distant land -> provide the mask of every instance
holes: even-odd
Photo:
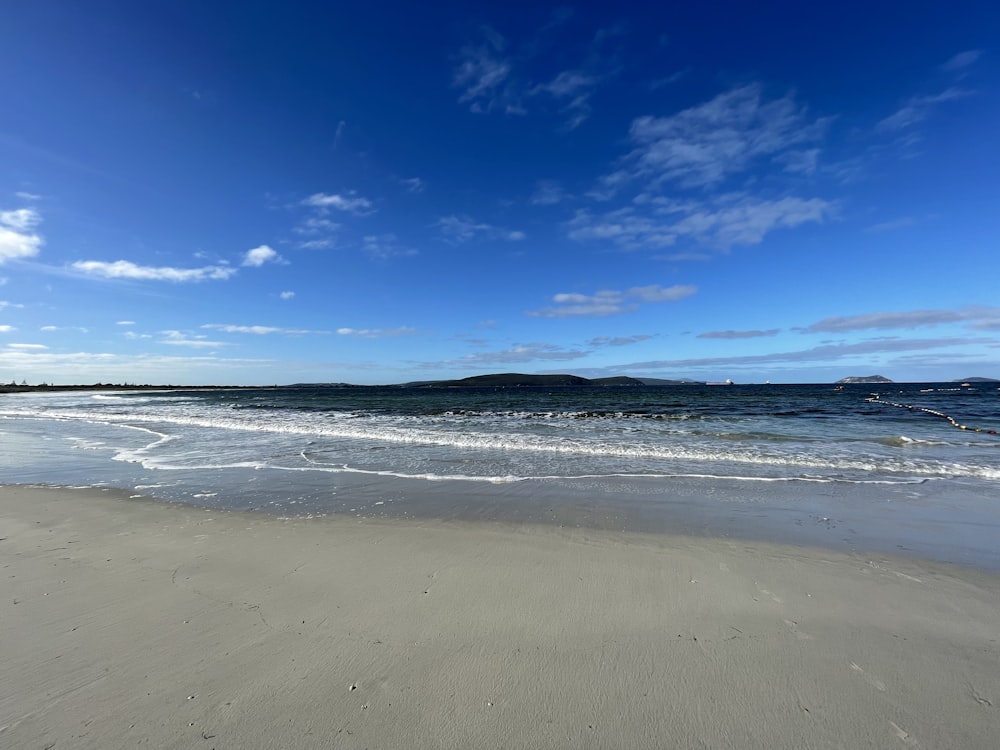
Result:
[[[843,378],[837,381],[838,384],[853,384],[876,383],[892,383],[893,381],[881,375],[873,375],[869,376],[851,376]]]
[[[513,387],[536,386],[632,386],[659,385],[701,385],[705,382],[685,379],[679,380],[670,380],[651,378],[638,378],[622,376],[592,379],[566,374],[544,375],[532,375],[516,373],[499,373],[474,376],[456,380],[422,381],[402,384],[406,387]]]
[[[30,385],[23,382],[19,384],[13,382],[8,384],[0,384],[0,393],[35,392],[94,391],[138,391],[161,390],[229,390],[270,388],[276,386],[238,386],[204,385],[189,386],[175,385],[131,384],[115,384],[107,383],[55,385],[46,383],[35,385]]]
[[[569,374],[536,375],[517,373],[494,373],[458,379],[421,381],[376,386],[360,385],[342,382],[297,383],[285,385],[274,384],[254,386],[198,385],[163,385],[126,383],[120,384],[105,383],[56,385],[44,383],[35,385],[12,382],[0,385],[0,393],[82,391],[199,390],[243,390],[281,388],[325,388],[336,389],[377,387],[400,388],[438,387],[445,388],[506,387],[631,386],[677,386],[706,385],[706,381],[687,379],[670,379],[620,376],[590,379]],[[881,375],[851,376],[838,380],[836,384],[887,384],[895,382]],[[1000,379],[985,377],[967,377],[949,382],[962,383],[999,383]]]

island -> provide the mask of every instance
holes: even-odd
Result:
[[[893,382],[892,380],[880,375],[872,375],[870,376],[851,376],[843,378],[837,381],[837,384],[865,384],[880,383],[884,384]]]

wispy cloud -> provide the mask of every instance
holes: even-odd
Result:
[[[325,210],[333,209],[358,215],[366,215],[374,212],[373,203],[368,199],[359,195],[354,191],[350,191],[346,194],[322,193],[315,193],[302,201],[303,205]]]
[[[415,177],[411,178],[403,178],[399,180],[400,184],[410,193],[420,193],[424,191],[426,187],[426,183],[419,177]]]
[[[791,94],[778,99],[766,100],[760,84],[748,84],[718,95],[714,99],[665,117],[642,116],[633,121],[628,135],[633,149],[619,161],[618,169],[603,178],[602,189],[611,191],[624,182],[640,179],[656,185],[671,181],[682,187],[703,187],[717,185],[730,176],[747,170],[760,159],[786,160],[789,151],[821,140],[830,122],[828,118],[810,118],[805,108],[797,103]]]
[[[556,345],[544,343],[527,343],[515,345],[505,350],[486,352],[479,352],[467,355],[456,360],[451,360],[441,364],[445,366],[453,366],[473,368],[537,361],[565,361],[579,359],[587,355],[589,351],[569,349]]]
[[[767,330],[741,330],[743,331],[732,330],[712,331],[698,334],[698,338],[731,340],[770,337],[777,335],[781,329],[769,329]]]
[[[277,252],[267,245],[261,245],[246,252],[243,260],[242,265],[246,267],[259,267],[269,262],[282,263],[286,262]]]
[[[839,333],[862,330],[870,330],[909,329],[955,323],[965,323],[972,328],[982,330],[1000,330],[1000,307],[980,306],[970,306],[958,310],[924,309],[920,310],[870,313],[853,316],[835,316],[826,318],[802,329],[806,333],[824,332],[829,333]]]
[[[209,266],[198,268],[154,267],[138,265],[129,261],[120,260],[115,262],[92,261],[79,261],[72,264],[72,268],[86,275],[106,279],[119,279],[153,281],[164,281],[177,283],[198,282],[209,280],[227,280],[237,273],[237,269],[227,266]]]
[[[855,356],[868,356],[908,351],[917,351],[989,343],[990,339],[953,338],[923,339],[878,338],[850,344],[828,344],[801,350],[766,353],[757,355],[729,356],[636,362],[616,367],[616,370],[640,371],[645,370],[675,370],[708,367],[791,363],[804,362],[836,361]]]
[[[116,325],[123,326],[133,326],[135,325],[135,321],[127,320],[121,320],[116,322]]]
[[[676,285],[668,287],[651,285],[640,287],[633,287],[627,290],[602,290],[590,295],[575,293],[560,293],[552,297],[553,306],[525,313],[532,317],[555,318],[578,317],[606,317],[635,311],[643,303],[674,302],[693,295],[698,291],[694,285]]]
[[[45,351],[49,349],[49,347],[45,345],[34,343],[10,343],[5,346],[9,349],[20,351]]]
[[[576,240],[611,242],[624,249],[633,250],[647,248],[660,249],[674,245],[681,238],[690,239],[702,245],[724,251],[738,245],[755,245],[761,243],[766,235],[775,230],[795,227],[808,223],[822,223],[834,214],[836,205],[819,198],[804,199],[795,197],[767,200],[740,194],[729,194],[704,202],[677,202],[666,199],[656,199],[645,205],[639,204],[596,215],[587,210],[579,210],[569,224],[569,237]]]
[[[35,209],[27,208],[21,208],[16,210],[0,211],[0,265],[9,260],[36,256],[43,244],[42,238],[32,230],[41,222],[41,216]]]
[[[876,132],[899,131],[909,128],[926,119],[935,106],[942,103],[970,96],[973,92],[952,87],[937,94],[911,97],[904,105],[891,115],[880,121],[876,126]]]
[[[339,335],[361,338],[382,338],[415,335],[417,331],[413,328],[405,326],[401,327],[386,329],[358,329],[347,327],[338,328],[335,332]]]
[[[363,251],[371,257],[383,260],[395,257],[413,256],[419,254],[416,249],[402,245],[394,233],[388,233],[381,235],[371,235],[363,237]]]
[[[158,343],[176,346],[183,346],[195,348],[217,348],[227,346],[225,342],[212,341],[208,340],[206,336],[200,335],[190,336],[182,331],[174,330],[167,330],[160,332],[163,337]]]
[[[296,294],[294,291],[283,291],[279,293],[279,298],[286,301],[294,298]]]
[[[913,226],[918,222],[912,217],[900,217],[900,218],[878,223],[867,227],[865,231],[874,232],[882,232],[895,230]]]
[[[642,342],[654,338],[654,336],[646,334],[637,334],[637,335],[618,337],[612,337],[602,336],[591,339],[588,344],[594,347],[603,347],[608,346],[617,347],[630,345]]]
[[[439,219],[432,225],[440,230],[445,241],[451,244],[461,244],[476,238],[495,240],[519,241],[525,239],[524,231],[511,230],[481,222],[477,222],[468,216],[449,215]]]
[[[516,53],[510,50],[508,40],[491,28],[483,27],[481,43],[467,45],[462,48],[452,75],[452,87],[460,90],[459,102],[468,106],[470,111],[478,113],[501,112],[510,115],[526,115],[531,111],[550,111],[562,118],[562,129],[573,130],[589,118],[592,109],[591,98],[596,90],[615,70],[600,47],[617,34],[616,30],[601,30],[595,36],[594,41],[584,58],[577,67],[557,69],[546,76],[538,74],[537,69],[550,61],[546,54],[550,44],[542,32],[519,47]],[[560,24],[548,24],[539,31],[545,32],[556,28]]]
[[[293,231],[299,234],[308,235],[314,235],[322,233],[329,233],[337,231],[342,225],[325,218],[312,216],[307,218],[295,227]]]
[[[590,98],[599,81],[596,77],[577,70],[567,70],[559,73],[548,83],[536,85],[529,93],[533,95],[548,95],[558,102],[563,114],[567,118],[566,128],[570,130],[574,129],[584,122],[591,114]]]
[[[966,50],[955,55],[940,67],[945,71],[954,72],[963,70],[977,61],[984,54],[979,50]]]
[[[222,324],[210,323],[212,324],[203,324],[200,328],[214,330],[229,333],[241,333],[257,335],[281,334],[288,335],[321,334],[328,333],[327,331],[310,330],[268,326],[254,325],[244,325]]]
[[[511,62],[503,54],[506,47],[506,41],[499,33],[488,27],[483,27],[484,41],[478,45],[467,45],[461,50],[458,63],[453,72],[452,86],[461,90],[458,102],[467,104],[472,112],[487,112],[500,107],[509,113],[518,113],[519,107],[510,97],[505,85],[511,72]]]
[[[46,332],[69,331],[85,334],[89,333],[89,328],[78,326],[64,326],[46,325],[39,328],[40,331]]]
[[[531,204],[536,205],[545,206],[558,204],[567,198],[567,195],[559,183],[552,180],[542,180],[537,183],[536,189],[530,200]]]
[[[0,333],[10,333],[16,331],[16,327],[12,326],[8,324],[2,324],[0,327]]]

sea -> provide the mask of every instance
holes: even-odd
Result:
[[[553,525],[629,532],[698,535],[826,547],[862,554],[901,554],[1000,571],[1000,389],[995,381],[965,384],[723,385],[512,387],[282,387],[255,389],[35,392],[0,394],[0,484],[116,488],[140,496],[218,510],[245,510],[287,517],[351,516]]]

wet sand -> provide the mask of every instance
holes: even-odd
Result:
[[[109,491],[0,487],[0,748],[499,748],[503,747],[686,748],[991,748],[1000,736],[1000,576],[987,572],[935,563],[752,542],[513,524],[352,518],[290,519],[165,504]]]

